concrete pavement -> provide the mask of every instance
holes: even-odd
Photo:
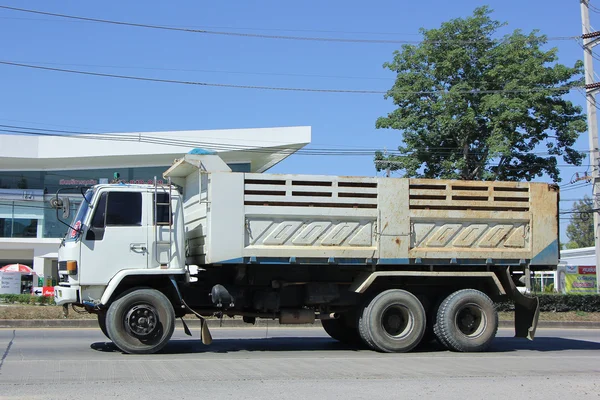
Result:
[[[580,399],[597,398],[600,391],[600,336],[598,330],[577,330],[541,329],[534,342],[512,338],[512,330],[501,329],[489,352],[472,354],[451,353],[434,347],[405,354],[383,354],[371,351],[351,349],[329,338],[321,328],[261,328],[214,328],[213,333],[215,340],[211,346],[203,346],[198,339],[189,339],[179,330],[162,353],[150,355],[127,355],[120,352],[96,329],[0,329],[0,392],[0,399],[67,399],[71,398],[104,399],[110,397],[125,399],[205,398],[292,399],[316,398],[321,399],[421,399],[425,398],[464,399],[504,398],[521,399],[574,398]]]

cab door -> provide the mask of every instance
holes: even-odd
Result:
[[[81,251],[80,280],[80,285],[106,285],[117,272],[126,269],[146,269],[148,264],[147,221],[147,214],[142,211],[145,209],[143,192],[135,191],[121,190],[117,191],[102,191],[98,193],[99,197],[94,208],[82,241]]]

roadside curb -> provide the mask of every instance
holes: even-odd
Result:
[[[84,319],[78,320],[70,319],[43,319],[21,320],[4,320],[0,319],[0,328],[60,328],[64,329],[69,328],[98,328],[98,322],[94,319]],[[282,327],[303,328],[320,327],[321,323],[318,319],[312,324],[286,325],[279,324],[277,320],[271,320],[257,319],[256,324],[253,325],[245,323],[240,319],[208,319],[208,325],[212,328],[255,328],[265,327],[273,328]],[[561,329],[600,329],[600,322],[572,321],[541,321],[537,324],[539,329],[546,329],[550,328]],[[499,328],[510,328],[514,327],[513,321],[499,321]],[[186,320],[186,324],[190,327],[199,328],[200,324],[199,320]],[[177,326],[182,327],[181,320],[177,320]]]
[[[600,322],[584,321],[539,321],[537,328],[541,329],[600,329]],[[501,328],[514,328],[514,321],[500,321],[499,326]]]

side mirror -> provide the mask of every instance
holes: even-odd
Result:
[[[68,197],[61,198],[55,197],[50,199],[50,207],[54,209],[60,210],[64,211],[62,215],[63,219],[68,219],[70,215],[70,201]]]
[[[63,198],[63,205],[62,207],[63,215],[62,215],[65,220],[69,218],[70,214],[70,200],[68,197],[64,197],[66,198]]]

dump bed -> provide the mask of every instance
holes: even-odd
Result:
[[[167,174],[184,187],[186,234],[188,241],[188,262],[198,264],[253,263],[290,263],[385,264],[399,265],[416,264],[479,264],[532,265],[540,268],[557,266],[558,260],[558,191],[557,186],[539,183],[493,182],[304,175],[288,175],[200,171],[204,168],[185,168],[173,166]]]

